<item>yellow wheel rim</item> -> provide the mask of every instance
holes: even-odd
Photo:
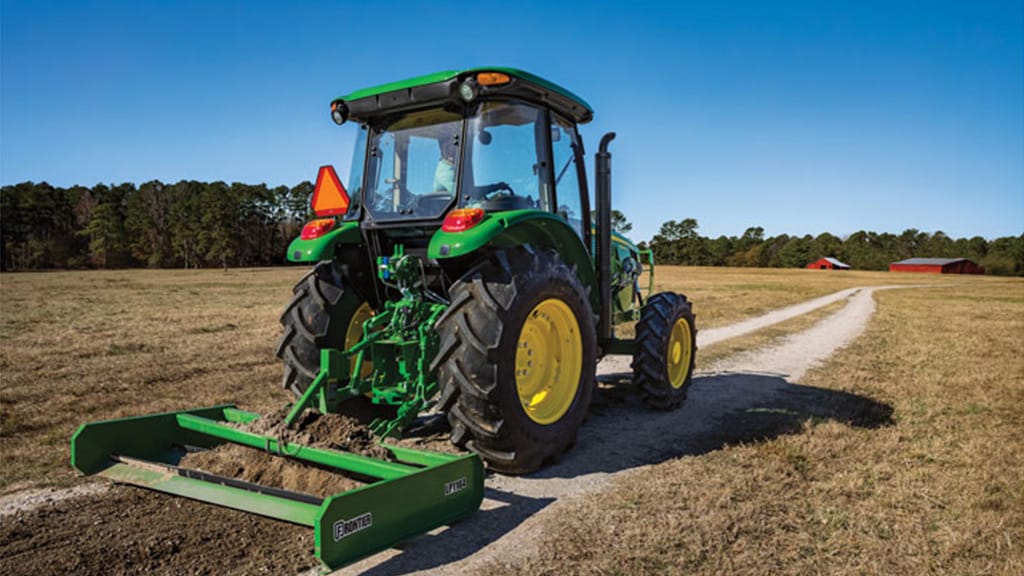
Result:
[[[572,404],[578,389],[583,357],[581,336],[577,319],[567,304],[557,299],[546,299],[533,308],[522,327],[518,340],[515,362],[516,385],[521,403],[526,413],[533,421],[544,425],[554,423],[564,416]]]
[[[352,315],[347,328],[344,343],[344,349],[350,348],[360,341],[363,337],[362,324],[374,315],[373,311],[367,302],[363,302]],[[368,377],[373,371],[372,361],[364,359],[360,377]],[[354,369],[356,360],[355,355],[350,359],[349,374]]]
[[[693,353],[693,345],[692,334],[689,323],[686,318],[679,318],[673,325],[669,337],[667,355],[667,366],[670,385],[677,390],[684,384],[691,362]]]

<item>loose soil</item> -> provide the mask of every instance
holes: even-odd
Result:
[[[363,482],[345,476],[336,469],[323,468],[297,460],[269,454],[260,450],[233,444],[224,444],[213,449],[188,454],[179,462],[181,466],[271,487],[280,488],[323,498],[362,486]],[[286,427],[284,421],[289,410],[285,408],[239,427],[248,431],[278,438],[288,443],[347,451],[384,460],[391,459],[391,453],[378,445],[375,439],[366,426],[354,417],[337,414],[321,414],[308,410],[301,416],[294,429]]]
[[[56,574],[120,575],[125,574],[298,574],[318,565],[313,554],[313,533],[310,529],[132,487],[116,486],[103,495],[63,500],[52,505],[4,517],[0,523],[0,540],[3,544],[0,571],[6,576]]]
[[[278,438],[287,442],[308,446],[341,450],[380,459],[388,460],[392,459],[391,453],[378,445],[377,440],[370,431],[367,424],[368,416],[361,417],[357,415],[343,414],[322,414],[308,409],[303,412],[292,428],[287,427],[285,419],[290,410],[290,406],[285,406],[269,414],[264,415],[241,428],[251,432]]]

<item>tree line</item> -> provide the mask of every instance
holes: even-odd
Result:
[[[698,223],[694,218],[665,222],[647,247],[654,252],[656,262],[666,264],[717,266],[798,268],[824,257],[834,257],[856,269],[867,270],[887,270],[890,263],[914,257],[966,258],[984,267],[987,274],[1024,276],[1024,235],[997,238],[990,241],[978,236],[954,239],[939,231],[930,233],[911,228],[899,234],[858,231],[842,239],[828,232],[817,235],[791,236],[784,234],[766,238],[762,227],[748,227],[741,236],[703,237],[698,232]],[[618,224],[627,223],[624,218]]]
[[[159,268],[266,266],[284,263],[287,246],[310,216],[309,205],[314,186],[308,180],[292,187],[184,180],[171,185],[154,180],[137,186],[133,184],[57,187],[44,183],[25,182],[0,188],[0,266],[3,270],[148,267]],[[648,245],[659,264],[756,267],[802,267],[824,256],[836,257],[856,269],[886,270],[889,263],[912,257],[965,257],[983,266],[989,274],[1024,275],[1024,235],[987,240],[981,237],[953,239],[942,232],[926,233],[911,228],[899,234],[858,231],[844,239],[831,234],[765,237],[762,227],[750,227],[740,236],[701,237],[696,218],[666,221]],[[616,229],[626,234],[633,228],[621,211],[613,210],[612,219]]]
[[[283,263],[287,245],[299,232],[307,217],[313,186],[308,180],[293,187],[216,182],[181,181],[171,185],[154,180],[137,186],[133,184],[57,187],[44,183],[25,182],[0,188],[0,266],[4,270],[71,268],[181,267],[185,268],[263,266]]]

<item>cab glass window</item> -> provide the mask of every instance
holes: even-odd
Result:
[[[477,112],[468,122],[466,149],[463,160],[462,189],[462,202],[465,206],[480,207],[487,211],[494,211],[531,208],[549,210],[551,203],[550,171],[546,161],[546,125],[544,111],[518,102],[491,101],[482,103]]]
[[[462,120],[457,114],[439,108],[409,113],[390,120],[374,128],[370,143],[369,175],[366,179],[365,205],[375,220],[382,220],[428,218],[440,217],[456,194],[455,182],[458,171],[458,144]]]
[[[580,159],[579,149],[576,130],[572,124],[554,115],[552,127],[552,154],[554,166],[555,191],[558,205],[556,212],[565,219],[581,238],[584,238],[583,208],[579,183]]]
[[[358,217],[359,207],[362,199],[363,185],[363,174],[366,157],[367,136],[368,128],[364,125],[359,127],[353,154],[348,183],[346,190],[350,198],[350,203],[349,208],[344,217],[346,219],[350,219]]]

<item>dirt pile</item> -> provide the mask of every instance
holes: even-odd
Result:
[[[309,446],[341,450],[385,460],[392,459],[389,451],[379,446],[376,438],[361,419],[344,414],[323,414],[310,410],[305,410],[292,430],[287,428],[284,422],[289,410],[287,406],[272,413],[265,415],[242,428],[249,431],[282,439],[290,443],[297,443]]]
[[[363,482],[343,475],[339,470],[323,468],[300,461],[233,444],[225,444],[211,450],[187,454],[180,462],[181,466],[271,487],[281,488],[320,497],[325,497],[361,486]],[[307,410],[292,429],[285,427],[286,408],[239,427],[245,430],[281,439],[285,442],[346,451],[383,460],[392,459],[390,452],[379,446],[368,428],[355,418],[337,414],[321,414]]]
[[[254,515],[130,487],[114,487],[107,493],[65,500],[47,506],[5,517],[0,525],[0,575],[78,574],[111,575],[134,574],[302,574],[319,565],[313,554],[313,531],[307,528],[260,517]]]
[[[363,483],[347,477],[338,472],[323,469],[297,461],[268,454],[257,450],[234,445],[225,445],[212,450],[189,454],[181,462],[181,466],[258,484],[264,486],[280,488],[324,498],[333,494],[359,487]]]

